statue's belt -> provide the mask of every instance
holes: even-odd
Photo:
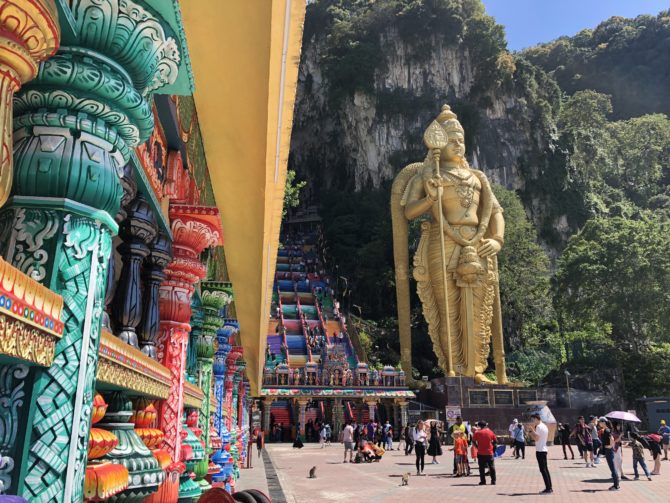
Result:
[[[448,262],[447,271],[455,271],[458,266],[462,245],[453,241],[452,239],[447,236],[445,231],[445,240],[454,244],[454,249]],[[465,240],[470,240],[477,234],[478,228],[477,226],[467,225],[453,225],[447,224]],[[431,223],[431,234],[439,237],[439,225],[435,225]],[[483,258],[481,261],[484,268],[486,269],[487,265],[487,261]],[[479,242],[476,247],[479,248]]]

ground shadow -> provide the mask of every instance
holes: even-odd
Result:
[[[538,492],[534,492],[514,493],[495,493],[499,496],[517,497],[524,496],[536,496],[540,494],[539,490]]]
[[[589,483],[595,483],[612,484],[612,481],[611,476],[610,478],[600,479],[591,479],[583,480],[580,482]]]

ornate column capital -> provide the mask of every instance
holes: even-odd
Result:
[[[0,0],[0,66],[13,72],[13,76],[20,84],[33,79],[37,73],[38,64],[53,55],[59,47],[60,39],[60,31],[55,3],[51,0]]]
[[[60,42],[60,31],[56,9],[53,0],[0,0],[0,136],[2,143],[0,158],[0,207],[4,204],[10,192],[13,177],[12,160],[13,143],[12,136],[13,96],[22,84],[31,80],[37,75],[38,64],[56,53]]]

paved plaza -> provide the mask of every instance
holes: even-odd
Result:
[[[661,476],[654,476],[650,483],[644,476],[638,481],[622,481],[620,492],[608,491],[611,481],[605,460],[595,468],[585,468],[583,462],[564,460],[559,446],[550,448],[549,459],[554,488],[554,495],[541,496],[537,493],[544,488],[536,463],[534,448],[528,448],[526,460],[514,460],[508,453],[496,462],[497,486],[478,486],[478,473],[473,462],[473,475],[467,478],[452,478],[453,453],[445,449],[445,455],[439,458],[440,464],[426,464],[424,477],[410,476],[409,487],[401,487],[401,474],[407,472],[415,473],[414,457],[397,451],[388,451],[380,463],[360,464],[342,464],[342,445],[338,444],[322,449],[316,444],[306,444],[302,450],[293,449],[290,444],[269,444],[267,450],[288,503],[335,502],[366,503],[463,501],[469,503],[557,501],[574,503],[615,502],[670,502],[670,462],[662,461]],[[632,478],[632,455],[627,448],[624,452],[624,472]],[[317,465],[317,479],[308,479],[308,470]],[[263,468],[261,463],[256,463],[254,470]]]

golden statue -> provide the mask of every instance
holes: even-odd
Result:
[[[489,382],[484,373],[488,365],[489,346],[492,340],[497,381],[501,384],[507,384],[505,365],[498,279],[497,254],[503,245],[505,225],[501,208],[486,177],[481,171],[470,168],[465,158],[464,131],[455,113],[445,104],[440,114],[424,133],[424,142],[429,150],[424,162],[410,164],[399,173],[392,186],[391,205],[394,240],[394,254],[402,368],[411,377],[411,345],[408,258],[408,222],[429,213],[431,218],[421,223],[421,238],[414,259],[413,274],[439,365],[449,377],[457,374],[472,377],[479,383]]]

